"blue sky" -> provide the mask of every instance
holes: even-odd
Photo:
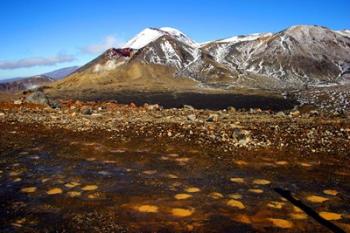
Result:
[[[238,1],[230,0],[201,1],[179,0],[166,1],[156,0],[125,1],[109,0],[59,0],[55,1],[41,0],[1,0],[0,5],[0,79],[34,75],[60,68],[75,65],[81,65],[98,56],[99,52],[110,46],[117,46],[122,44],[146,27],[160,27],[167,26],[179,29],[196,41],[200,42],[242,34],[246,34],[258,32],[276,32],[293,25],[300,24],[313,24],[325,26],[336,30],[345,29],[350,29],[350,0],[317,1],[307,0],[249,0],[242,0]]]

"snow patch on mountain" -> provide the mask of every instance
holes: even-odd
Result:
[[[125,48],[139,49],[146,46],[147,45],[153,41],[157,40],[159,38],[164,35],[163,31],[153,28],[146,28],[125,44],[124,47]]]
[[[350,30],[344,30],[340,31],[336,31],[337,33],[342,35],[343,36],[349,37],[350,39]]]
[[[169,27],[163,27],[159,29],[163,31],[168,33],[172,36],[176,38],[178,40],[184,43],[193,47],[198,47],[199,45],[199,44],[195,42],[186,35],[180,31],[176,29]]]
[[[272,35],[274,34],[270,33],[256,33],[249,35],[245,35],[235,36],[225,39],[217,41],[215,42],[228,43],[236,43],[248,41],[256,40],[261,37],[273,36]]]
[[[192,40],[186,35],[180,31],[176,29],[169,27],[164,27],[160,28],[147,28],[142,31],[129,41],[123,46],[125,48],[140,49],[146,46],[150,43],[158,39],[163,36],[167,35],[190,46],[195,47],[199,46],[198,45],[198,44]]]

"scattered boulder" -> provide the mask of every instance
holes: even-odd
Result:
[[[183,108],[189,110],[194,110],[194,107],[193,107],[189,105],[184,105]]]
[[[52,108],[59,108],[60,106],[58,102],[49,98],[46,94],[41,91],[35,91],[27,96],[24,101],[28,103],[30,103],[42,105],[47,105],[51,107]]]
[[[93,112],[91,108],[87,106],[84,106],[80,108],[80,110],[81,114],[86,115],[91,115]]]
[[[320,114],[317,110],[313,110],[311,111],[310,112],[310,116],[316,117],[314,116],[319,116]]]
[[[210,114],[207,120],[209,122],[217,122],[219,119],[219,115],[217,114]]]
[[[160,105],[156,104],[150,105],[146,103],[145,105],[144,103],[144,108],[151,111],[154,110],[160,110],[161,109]]]
[[[289,116],[290,115],[292,117],[299,117],[301,114],[299,110],[297,110],[290,112]]]
[[[284,117],[287,115],[283,112],[281,111],[277,113],[276,116],[279,117]]]
[[[191,121],[195,121],[196,119],[196,115],[195,114],[191,114],[187,116],[187,120]]]
[[[228,106],[227,111],[232,112],[236,112],[236,108],[234,107],[229,107]]]
[[[239,144],[244,146],[251,142],[251,136],[250,131],[241,129],[239,128],[234,128],[232,134],[232,138],[236,140]]]
[[[20,105],[24,102],[21,100],[15,100],[14,103],[16,105]]]

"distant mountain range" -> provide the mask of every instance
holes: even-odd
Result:
[[[335,31],[319,26],[297,25],[276,33],[262,33],[240,36],[203,43],[197,43],[180,31],[172,28],[146,28],[132,39],[121,49],[112,48],[64,79],[57,82],[53,85],[57,90],[76,90],[89,89],[114,91],[123,89],[134,90],[218,88],[222,89],[241,88],[253,88],[279,90],[292,89],[301,89],[318,85],[347,83],[350,79],[350,30]]]
[[[52,83],[53,82],[64,78],[71,74],[79,68],[80,67],[74,66],[70,67],[68,67],[56,70],[43,74],[30,77],[20,78],[14,78],[10,79],[0,80],[0,91],[11,92],[23,91],[26,90],[31,89]]]

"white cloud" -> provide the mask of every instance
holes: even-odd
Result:
[[[82,53],[89,54],[98,54],[103,52],[111,48],[118,48],[122,47],[125,43],[121,40],[120,40],[115,37],[110,35],[111,36],[106,36],[102,42],[97,44],[93,44],[82,48],[80,49]]]
[[[38,66],[52,66],[61,63],[70,62],[75,60],[75,57],[71,55],[63,54],[57,54],[59,55],[48,57],[37,57],[27,58],[16,60],[6,60],[0,61],[0,69],[7,70],[17,69],[22,68],[26,68]]]

